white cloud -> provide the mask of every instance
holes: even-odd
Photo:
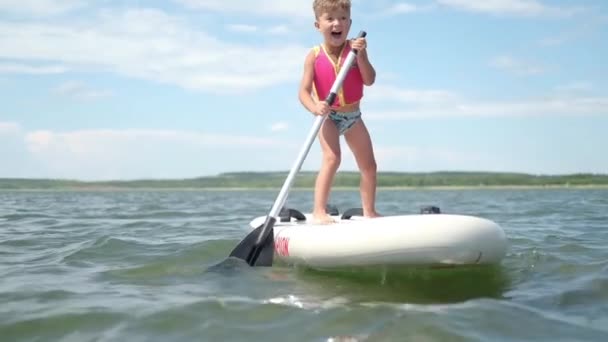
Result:
[[[0,122],[0,135],[17,134],[20,130],[20,125],[16,123],[12,122]]]
[[[422,90],[402,88],[387,86],[378,86],[375,91],[366,96],[369,109],[366,109],[366,117],[370,120],[389,120],[424,119],[442,117],[489,117],[504,116],[579,115],[608,115],[608,96],[585,96],[584,91],[593,89],[589,82],[574,82],[556,87],[557,91],[541,97],[521,100],[505,101],[471,101],[456,93],[443,90]],[[390,109],[393,104],[400,104],[400,109]]]
[[[555,89],[559,92],[570,93],[576,93],[585,92],[593,90],[593,85],[591,82],[583,81],[577,81],[573,82],[557,86]]]
[[[258,31],[258,27],[253,25],[239,24],[232,24],[234,25],[229,25],[228,28],[231,31],[238,32],[253,33]]]
[[[478,165],[485,158],[470,151],[461,151],[449,148],[441,147],[419,146],[377,146],[374,151],[379,169],[387,171],[396,170],[405,170],[417,172],[433,171],[449,169],[454,170],[467,170],[471,169],[471,165]]]
[[[106,12],[97,18],[61,24],[49,24],[36,22],[0,23],[0,58],[53,62],[78,70],[103,70],[126,76],[179,86],[188,89],[212,92],[232,92],[256,90],[261,88],[295,80],[300,69],[302,60],[308,48],[293,44],[261,45],[257,44],[241,45],[226,43],[194,29],[178,18],[170,16],[161,11],[147,9],[122,12]],[[269,65],[268,60],[278,61]],[[237,63],[233,61],[246,61],[246,63]]]
[[[517,75],[526,76],[543,74],[546,70],[546,68],[535,63],[530,62],[516,59],[512,57],[508,56],[500,56],[495,58],[490,62],[490,66],[511,72]]]
[[[242,24],[234,24],[232,25],[228,25],[227,28],[229,31],[241,33],[249,33],[251,34],[261,32],[267,33],[273,35],[281,35],[288,34],[290,31],[288,27],[284,25],[280,25],[268,27],[264,28],[259,26],[254,25]]]
[[[416,119],[425,119],[441,117],[486,117],[509,116],[538,116],[565,115],[569,116],[576,115],[608,115],[608,97],[570,97],[550,97],[524,101],[500,102],[470,102],[462,101],[437,105],[415,106],[411,108],[395,110],[372,110],[366,111],[367,119],[372,120],[393,120]]]
[[[431,7],[427,6],[427,7],[420,6],[405,2],[399,2],[388,8],[385,12],[387,14],[404,14],[416,12],[418,11],[430,9]]]
[[[437,0],[438,4],[462,10],[476,12],[495,14],[519,15],[524,16],[555,15],[571,15],[579,9],[567,8],[563,8],[546,5],[538,1],[532,0]]]
[[[270,34],[279,35],[287,34],[291,32],[290,30],[287,26],[283,25],[279,25],[271,27],[266,31]]]
[[[31,65],[19,63],[0,63],[0,74],[5,73],[33,74],[35,75],[52,74],[59,74],[67,72],[69,69],[62,65]]]
[[[216,0],[172,0],[190,9],[230,13],[242,13],[261,17],[282,18],[286,18],[289,20],[303,23],[303,20],[314,20],[314,14],[312,6],[312,0],[259,0],[255,1],[245,0],[234,0],[230,1]],[[403,14],[434,9],[437,6],[433,3],[427,5],[419,5],[408,2],[400,2],[393,4],[389,2],[381,2],[377,3],[369,1],[359,1],[355,0],[353,3],[353,11],[358,15],[363,14],[369,17],[373,16],[378,17],[389,15]]]
[[[33,177],[50,177],[88,179],[138,178],[189,177],[218,172],[224,170],[258,169],[267,165],[256,165],[260,155],[267,150],[276,150],[277,146],[292,148],[291,144],[278,140],[257,137],[210,134],[191,131],[130,129],[113,130],[86,130],[63,132],[44,130],[28,132],[24,134],[25,149],[30,156],[41,167]],[[280,158],[280,155],[269,158]]]
[[[37,16],[42,16],[60,14],[81,7],[85,5],[85,1],[79,0],[0,0],[0,12],[6,12],[20,14],[27,14]]]
[[[444,90],[423,90],[402,88],[385,85],[378,85],[366,90],[366,100],[375,101],[380,101],[384,102],[389,101],[396,101],[401,103],[420,104],[434,104],[458,101],[458,95],[452,92]]]
[[[157,130],[128,129],[124,130],[85,130],[60,133],[43,130],[28,133],[25,138],[30,151],[41,151],[47,149],[51,146],[60,146],[72,151],[80,151],[84,154],[94,154],[102,151],[112,145],[121,145],[138,141],[153,140],[159,142],[173,142],[186,143],[201,147],[225,147],[256,148],[278,144],[276,140],[255,137],[206,134],[195,132],[168,130]]]
[[[420,11],[435,9],[438,5],[451,8],[467,11],[500,15],[533,16],[547,15],[552,16],[568,16],[580,12],[582,8],[572,7],[564,7],[548,5],[536,0],[436,0],[426,5],[421,5],[408,2],[398,2],[385,8],[379,13],[390,14],[409,13]],[[308,0],[294,0],[290,1],[278,0],[260,0],[256,1],[242,0],[225,1],[221,0],[173,0],[188,8],[202,10],[222,12],[232,12],[252,14],[260,16],[272,17],[313,18],[312,1]],[[353,7],[363,6],[370,4],[358,1]]]
[[[560,35],[558,35],[544,38],[540,40],[539,44],[542,46],[557,46],[562,45],[569,41],[572,38],[568,35],[564,34]]]
[[[86,130],[63,132],[44,130],[27,132],[23,135],[25,151],[38,167],[35,171],[30,170],[27,177],[64,178],[89,180],[100,179],[169,178],[189,177],[233,170],[287,170],[301,143],[265,138],[242,136],[212,135],[189,131],[128,129],[124,130]],[[468,154],[436,147],[395,147],[378,145],[376,149],[378,163],[385,170],[431,170],[448,165],[463,165],[475,158]],[[319,148],[315,143],[303,166],[303,170],[318,170],[321,157]],[[344,146],[344,154],[340,170],[357,170],[356,164],[349,150]],[[19,125],[6,123],[1,126],[14,127]],[[278,123],[276,127],[284,127],[285,123]],[[264,156],[264,162],[260,164],[260,156]]]
[[[286,122],[278,122],[273,124],[272,123],[270,130],[273,132],[279,132],[288,130],[289,126],[290,125]]]
[[[61,84],[54,89],[53,90],[54,93],[65,96],[80,100],[94,100],[108,97],[112,96],[112,92],[108,90],[94,89],[82,82],[78,81],[68,81]]]
[[[21,177],[25,177],[28,173],[28,172],[36,169],[35,165],[28,162],[28,152],[24,149],[22,127],[16,122],[0,122],[0,156],[1,160],[0,165],[0,177],[4,178]]]
[[[247,0],[233,0],[229,1],[221,0],[174,0],[174,1],[192,9],[208,10],[222,12],[240,12],[264,16],[278,16],[280,17],[287,16],[313,18],[314,14],[312,8],[312,1],[306,0],[292,0],[288,1],[282,0],[259,0],[255,1]]]
[[[561,45],[572,42],[579,42],[597,35],[601,35],[605,30],[604,26],[608,23],[608,17],[593,12],[587,11],[590,12],[579,20],[574,27],[569,27],[562,31],[555,32],[551,32],[551,35],[544,38],[539,41],[539,45],[546,47],[552,47]]]
[[[397,171],[422,172],[444,170],[468,170],[482,168],[486,170],[495,170],[494,161],[491,156],[485,155],[481,152],[466,150],[443,146],[399,145],[384,144],[378,141],[380,137],[376,136],[374,147],[375,158],[378,165],[378,169],[382,171]],[[339,171],[357,171],[358,169],[355,159],[343,140],[341,145],[342,157]],[[322,156],[320,149],[315,143],[301,170],[319,171]],[[276,160],[274,169],[285,170],[289,165],[284,158]],[[287,160],[291,161],[297,155],[294,147]]]

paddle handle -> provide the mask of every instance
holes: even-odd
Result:
[[[327,115],[318,115],[301,149],[297,158],[291,169],[269,214],[270,217],[277,218],[287,198],[289,190],[295,179],[296,174],[300,169]],[[351,49],[344,62],[342,67],[335,80],[325,101],[330,105],[333,103],[342,84],[348,72],[356,57],[358,51]],[[358,38],[362,38],[366,36],[366,32],[361,30],[357,37]],[[265,234],[259,234],[262,236]]]

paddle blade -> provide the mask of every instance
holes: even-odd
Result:
[[[257,266],[268,267],[272,266],[274,253],[274,236],[273,227],[276,220],[272,217],[268,217],[264,224],[258,227],[248,234],[235,248],[230,254],[230,257],[235,257],[244,260],[251,266]]]

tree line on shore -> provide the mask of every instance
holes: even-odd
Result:
[[[218,175],[184,179],[152,179],[130,180],[87,181],[55,179],[0,178],[0,189],[9,190],[22,190],[83,189],[106,188],[127,189],[150,188],[167,189],[178,188],[198,189],[245,188],[257,189],[268,188],[280,188],[287,177],[287,171],[283,172],[239,172],[223,173]],[[398,172],[378,172],[378,186],[383,188],[400,187],[489,187],[528,186],[541,187],[564,186],[599,186],[608,185],[608,175],[587,173],[560,175],[537,175],[522,173],[492,172],[436,172],[420,173]],[[334,187],[358,187],[360,176],[358,172],[350,171],[341,171],[335,176]],[[297,175],[293,186],[297,188],[313,188],[317,172],[303,171]]]

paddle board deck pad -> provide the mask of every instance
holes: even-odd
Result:
[[[506,253],[507,247],[507,239],[501,227],[493,221],[479,217],[464,215],[444,214],[436,207],[427,207],[422,209],[420,214],[385,216],[377,218],[364,218],[359,208],[349,209],[340,216],[335,208],[328,212],[336,222],[331,224],[314,224],[310,213],[304,214],[294,209],[283,209],[274,226],[275,258],[288,264],[302,264],[313,267],[326,268],[391,265],[414,266],[494,264],[501,262]],[[260,216],[249,222],[252,228],[258,227],[264,223],[266,216]]]

